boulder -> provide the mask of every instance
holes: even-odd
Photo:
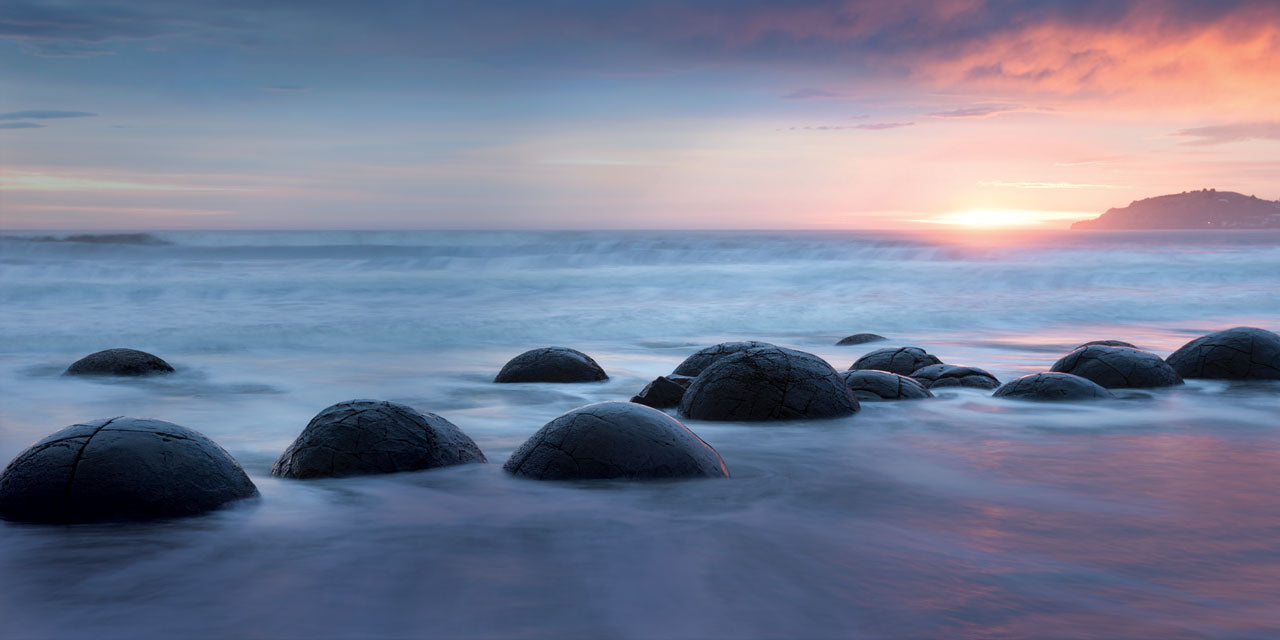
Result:
[[[1119,388],[1138,388],[1171,386],[1184,384],[1181,377],[1163,360],[1154,354],[1131,348],[1094,345],[1077,349],[1053,364],[1050,371],[1068,373],[1086,378],[1108,389]]]
[[[679,411],[689,418],[708,420],[757,421],[837,417],[852,414],[859,409],[858,401],[838,373],[827,362],[812,354],[775,346],[769,346],[745,350],[723,358],[703,371],[686,390]]]
[[[910,377],[916,379],[925,387],[931,389],[950,387],[964,387],[984,389],[994,389],[1000,386],[998,379],[988,372],[980,368],[945,364],[936,364],[924,367],[913,372]]]
[[[659,409],[677,407],[685,392],[687,384],[683,385],[665,376],[660,376],[645,386],[639,394],[631,398],[631,402],[640,404]]]
[[[597,479],[621,478],[630,479],[688,478],[695,477],[728,477],[728,470],[715,450],[677,420],[658,410],[633,403],[602,402],[577,408],[550,421],[518,448],[504,465],[504,469],[516,475],[544,480]]]
[[[1022,376],[1005,384],[995,391],[993,396],[997,397],[1035,401],[1062,401],[1104,399],[1115,398],[1107,389],[1088,379],[1073,374],[1057,372],[1047,372]]]
[[[1251,327],[1237,327],[1203,336],[1189,342],[1165,359],[1173,369],[1184,378],[1257,379],[1280,379],[1280,335],[1263,329]]]
[[[917,347],[900,347],[879,349],[868,353],[861,357],[850,366],[849,370],[860,370],[867,369],[885,371],[909,376],[915,371],[927,366],[942,363],[938,358]]]
[[[768,343],[755,341],[741,341],[737,342],[724,342],[699,350],[687,358],[673,371],[673,375],[689,377],[695,377],[712,364],[722,358],[749,349],[775,346]]]
[[[920,399],[933,397],[932,393],[918,381],[909,377],[885,371],[871,370],[849,370],[840,373],[846,384],[860,401],[874,401]]]
[[[545,347],[524,352],[508,361],[493,380],[498,383],[537,382],[563,383],[600,381],[609,378],[603,369],[590,357],[583,353],[573,349],[562,347]]]
[[[840,346],[855,345],[886,340],[888,338],[872,333],[858,333],[846,337],[839,340],[835,346]]]
[[[125,348],[116,348],[101,351],[85,356],[68,367],[63,374],[69,376],[143,376],[164,374],[174,372],[174,368],[162,359],[152,354],[137,350]]]
[[[19,454],[0,475],[0,519],[42,523],[82,523],[119,520],[139,520],[192,515],[210,511],[232,501],[257,495],[257,490],[238,463],[216,443],[196,431],[164,421],[125,417],[117,417],[73,425],[54,433]]]
[[[403,472],[461,464],[486,462],[486,458],[471,438],[446,419],[431,413],[421,413],[408,406],[380,400],[352,400],[328,407],[315,416],[272,466],[271,475],[292,478],[315,478]]]
[[[1077,349],[1089,346],[1102,346],[1123,347],[1135,349],[1139,349],[1140,348],[1128,342],[1117,340],[1097,340],[1093,341],[1087,342],[1075,347]]]

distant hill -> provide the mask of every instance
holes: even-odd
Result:
[[[1096,219],[1080,221],[1071,225],[1071,229],[1122,230],[1217,229],[1280,229],[1280,201],[1265,200],[1232,192],[1207,189],[1154,197],[1135,201],[1126,207],[1109,209]]]

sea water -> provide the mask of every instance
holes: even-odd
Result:
[[[1121,338],[1163,356],[1197,335],[1242,324],[1280,330],[1280,232],[952,234],[649,232],[178,232],[146,234],[9,233],[0,243],[0,461],[65,425],[117,415],[160,418],[202,431],[239,459],[262,495],[208,515],[153,523],[55,526],[0,524],[0,637],[173,637],[978,638],[1280,638],[1280,383],[1200,381],[1103,402],[1042,404],[999,400],[980,390],[947,390],[927,402],[868,403],[853,417],[828,421],[749,424],[684,421],[723,456],[732,479],[671,482],[539,482],[511,477],[500,466],[513,449],[549,419],[585,403],[626,399],[697,349],[724,340],[758,339],[813,352],[841,370],[875,347],[916,345],[951,363],[983,367],[1003,380],[1043,370],[1084,340]],[[313,415],[330,404],[354,398],[387,399],[443,415],[474,438],[491,463],[375,477],[290,482],[269,476],[270,465]],[[503,362],[526,349],[554,344],[584,350],[608,370],[609,381],[589,384],[492,384]],[[116,346],[155,352],[177,368],[171,376],[130,380],[62,378],[61,370],[84,354]],[[888,342],[836,348],[840,336],[876,332]]]

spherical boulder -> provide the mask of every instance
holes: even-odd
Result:
[[[769,343],[754,341],[739,341],[737,342],[724,342],[699,350],[687,358],[673,371],[673,375],[695,377],[712,364],[725,357],[749,349],[775,346]]]
[[[831,418],[852,414],[859,409],[858,400],[837,372],[826,362],[813,354],[775,346],[769,346],[742,351],[723,358],[703,371],[686,390],[680,405],[680,413],[693,419],[736,421],[756,421]]]
[[[139,520],[192,515],[216,509],[226,503],[256,495],[258,491],[237,462],[216,443],[194,430],[164,421],[125,417],[115,417],[70,426],[46,437],[18,455],[0,475],[0,519],[41,523],[82,523],[119,520]]]
[[[1076,347],[1077,349],[1089,346],[1102,346],[1123,347],[1135,349],[1139,349],[1140,348],[1128,342],[1117,340],[1096,340],[1084,343]]]
[[[860,401],[877,401],[919,399],[935,397],[926,387],[913,378],[885,371],[871,370],[849,370],[840,373],[846,384]]]
[[[1108,389],[1119,388],[1144,388],[1183,385],[1182,378],[1163,360],[1151,353],[1131,348],[1094,345],[1077,349],[1053,364],[1050,371],[1068,373],[1086,378]]]
[[[1175,371],[1185,378],[1254,379],[1280,379],[1280,335],[1263,329],[1251,327],[1237,327],[1203,336],[1189,342],[1165,359]]]
[[[980,368],[945,364],[936,364],[924,367],[913,372],[910,377],[916,379],[927,388],[932,389],[951,387],[964,387],[984,389],[994,389],[1000,386],[998,379],[988,372]]]
[[[1011,381],[998,388],[992,396],[997,397],[1035,401],[1070,401],[1077,400],[1110,399],[1115,397],[1107,389],[1088,379],[1073,374],[1057,372],[1046,372],[1026,375]]]
[[[664,376],[659,376],[644,387],[640,393],[631,398],[631,402],[659,409],[678,407],[687,386]]]
[[[174,368],[162,359],[149,353],[133,349],[123,348],[116,348],[101,351],[85,356],[68,367],[62,374],[68,376],[144,376],[164,374],[174,372]]]
[[[858,333],[846,337],[839,340],[835,346],[840,346],[855,345],[886,340],[886,338],[877,334],[869,333]]]
[[[507,362],[493,380],[497,383],[539,382],[559,383],[590,382],[599,381],[608,379],[607,374],[591,357],[579,351],[563,347],[545,347],[524,352]]]
[[[929,365],[941,364],[941,360],[918,347],[900,347],[879,349],[866,354],[853,363],[848,369],[853,370],[860,370],[867,369],[885,371],[909,376],[915,371]]]
[[[432,413],[421,413],[408,406],[380,400],[352,400],[328,407],[315,416],[291,445],[281,455],[272,466],[271,475],[292,478],[315,478],[403,472],[469,463],[483,463],[487,460],[474,441],[449,421]]]
[[[633,403],[602,402],[577,408],[550,421],[518,448],[503,466],[505,470],[516,475],[543,480],[608,479],[612,478],[645,479],[707,477],[729,477],[723,461],[714,449],[677,420],[658,410]]]

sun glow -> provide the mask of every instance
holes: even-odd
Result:
[[[1039,227],[1052,224],[1095,217],[1094,213],[1013,209],[969,209],[943,214],[914,222],[981,228]]]

